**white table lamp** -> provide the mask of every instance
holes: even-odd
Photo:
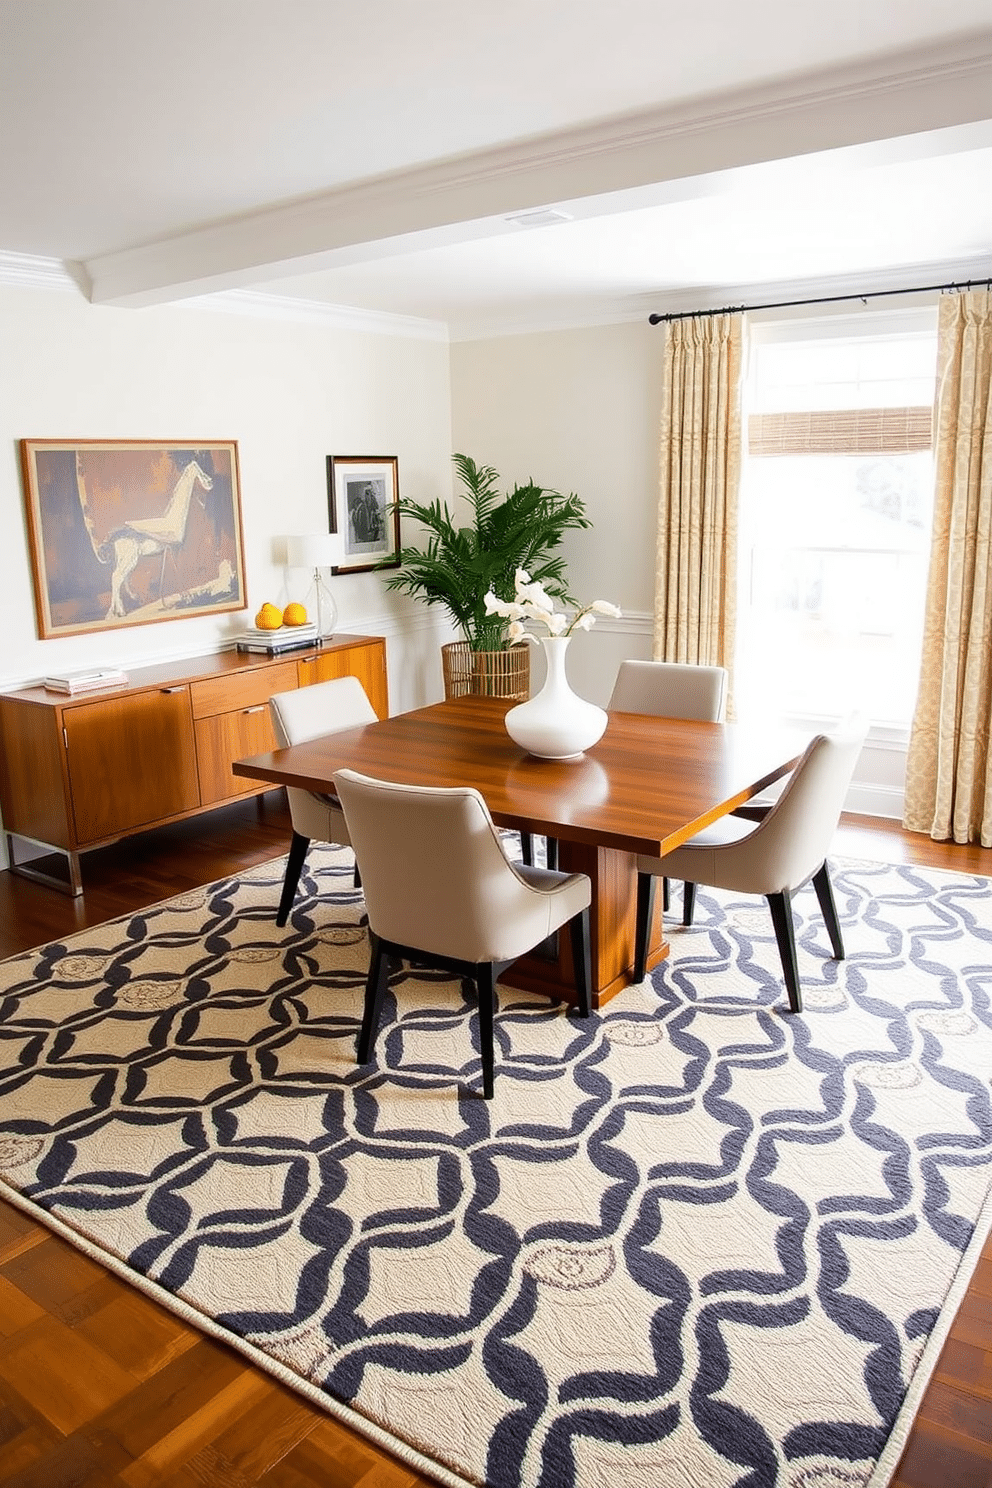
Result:
[[[333,634],[337,619],[337,606],[320,570],[338,566],[344,555],[344,546],[341,535],[327,532],[286,537],[287,566],[312,570],[313,586],[316,592],[317,628],[319,641]]]

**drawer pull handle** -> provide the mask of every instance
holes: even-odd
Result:
[[[166,687],[161,689],[161,693],[164,695],[169,695],[181,693],[185,691],[185,686],[173,686],[171,687]]]
[[[247,708],[243,710],[246,715],[254,714],[265,711],[267,704],[263,704]]]

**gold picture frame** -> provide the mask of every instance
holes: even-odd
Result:
[[[87,440],[22,439],[21,451],[31,564],[39,636],[43,639],[245,609],[246,589],[237,441]]]

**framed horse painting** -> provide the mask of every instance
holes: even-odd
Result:
[[[21,450],[38,633],[41,639],[244,609],[246,598],[237,442],[125,440],[121,441],[23,439]]]

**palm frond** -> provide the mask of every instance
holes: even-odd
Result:
[[[566,530],[590,527],[581,499],[574,492],[567,496],[529,481],[504,495],[498,491],[499,474],[493,466],[479,465],[469,456],[459,453],[452,456],[459,480],[465,488],[474,518],[472,525],[460,526],[446,504],[436,499],[426,505],[404,497],[394,506],[401,516],[420,524],[427,540],[421,546],[405,545],[397,555],[401,569],[386,580],[386,587],[444,608],[476,649],[492,649],[506,643],[506,621],[485,614],[484,596],[491,588],[501,599],[512,599],[516,570],[522,567],[562,603],[575,604],[566,586],[564,557],[559,551]]]
[[[452,457],[458,476],[468,493],[474,512],[476,530],[483,528],[492,510],[502,499],[498,487],[499,475],[493,466],[478,466],[471,456],[457,453]]]

